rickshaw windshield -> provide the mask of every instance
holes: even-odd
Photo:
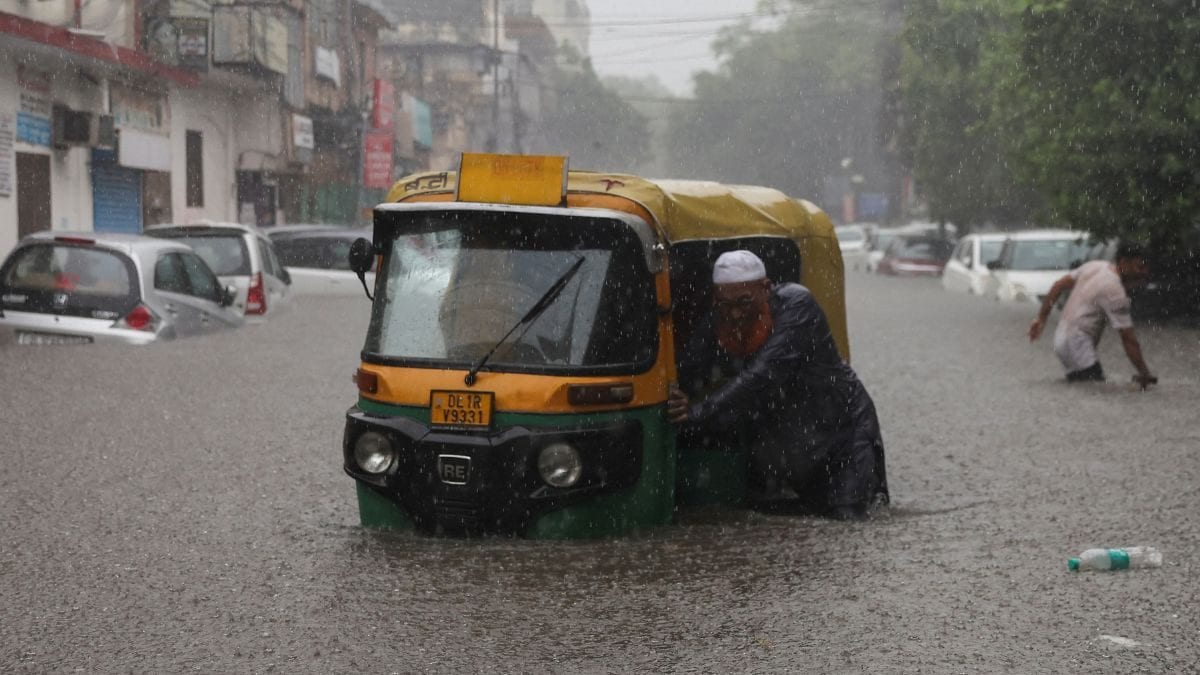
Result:
[[[483,369],[581,374],[642,372],[652,365],[658,346],[654,285],[636,234],[620,221],[599,218],[551,216],[516,212],[442,212],[414,215],[396,228],[384,258],[384,278],[378,286],[363,358],[375,362],[469,368],[498,344],[557,281],[582,258],[582,265],[548,307],[533,320],[517,328],[494,352]]]

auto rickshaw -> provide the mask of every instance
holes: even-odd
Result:
[[[676,376],[675,352],[711,304],[711,263],[724,251],[747,248],[762,257],[773,281],[798,280],[810,289],[826,313],[843,358],[849,359],[841,256],[830,220],[815,206],[767,188],[692,181],[653,181],[629,175],[569,171],[563,157],[463,154],[459,171],[421,173],[401,179],[374,211],[373,240],[358,239],[351,251],[352,270],[376,269],[371,318],[355,380],[360,396],[346,416],[343,449],[345,470],[355,481],[362,525],[452,534],[506,533],[536,538],[575,538],[616,534],[670,522],[678,507],[703,503],[740,504],[745,492],[745,454],[728,448],[681,447],[666,417],[667,393]]]

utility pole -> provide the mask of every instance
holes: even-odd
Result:
[[[497,151],[499,147],[500,88],[499,73],[501,58],[499,48],[499,25],[500,21],[499,0],[493,0],[493,51],[492,55],[493,63],[493,88],[491,141],[489,150],[493,152]]]

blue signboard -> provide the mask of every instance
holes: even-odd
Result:
[[[888,196],[884,193],[864,193],[859,195],[858,204],[858,218],[864,220],[878,220],[886,217],[889,203]]]
[[[412,108],[411,114],[413,137],[415,142],[426,148],[432,148],[433,144],[432,118],[430,106],[419,99],[411,98]]]
[[[49,118],[41,117],[25,112],[17,112],[17,140],[23,142],[35,145],[49,146],[51,142],[51,123]]]

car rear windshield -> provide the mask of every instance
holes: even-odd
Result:
[[[113,318],[130,309],[141,298],[134,265],[124,254],[92,246],[45,243],[22,247],[12,254],[0,273],[0,291],[4,308],[21,311],[44,312],[104,318]]]
[[[249,250],[244,237],[237,233],[208,232],[200,233],[192,233],[185,230],[167,230],[151,232],[154,236],[182,240],[191,247],[218,276],[248,276],[252,273]]]

